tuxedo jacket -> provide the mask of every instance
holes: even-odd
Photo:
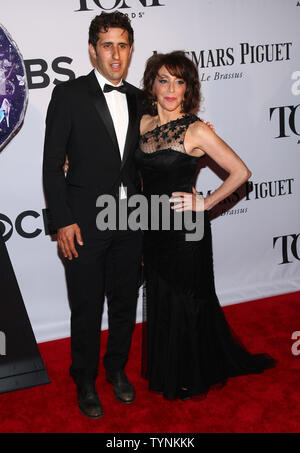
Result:
[[[47,113],[44,149],[43,174],[44,186],[49,209],[52,228],[58,228],[77,223],[82,227],[88,228],[96,225],[96,200],[99,195],[110,194],[118,197],[120,184],[127,188],[127,196],[137,193],[139,180],[134,161],[134,153],[138,145],[141,110],[141,91],[127,82],[123,82],[127,88],[127,99],[129,119],[125,146],[122,161],[116,135],[111,116],[103,93],[93,70],[87,75],[58,85],[54,88]],[[62,169],[68,154],[69,166],[66,178]]]

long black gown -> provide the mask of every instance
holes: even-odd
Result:
[[[145,316],[143,340],[142,374],[149,382],[149,389],[161,393],[168,399],[180,398],[184,399],[198,395],[204,397],[210,388],[222,387],[230,377],[260,372],[275,365],[276,361],[266,354],[251,354],[246,350],[227,323],[215,291],[210,220],[207,211],[204,211],[204,237],[199,241],[186,241],[186,230],[176,230],[171,222],[171,229],[148,230],[144,230],[144,267],[145,279],[144,286]],[[201,159],[187,154],[184,147],[184,139],[186,131],[190,124],[199,120],[197,116],[190,114],[158,127],[141,136],[140,147],[136,152],[136,161],[141,173],[143,184],[143,194],[150,200],[151,195],[170,195],[176,191],[192,192],[198,165]],[[171,220],[175,211],[170,211]]]

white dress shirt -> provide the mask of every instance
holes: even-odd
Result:
[[[128,112],[127,99],[126,94],[114,90],[103,94],[104,94],[112,119],[114,126],[119,147],[120,155],[122,161],[123,156],[127,132],[129,119]],[[99,72],[95,67],[95,74],[102,91],[106,83],[112,86],[112,83],[99,73]],[[124,188],[121,183],[120,192],[120,199],[126,198],[126,193]],[[117,86],[122,85],[123,81],[121,81]]]

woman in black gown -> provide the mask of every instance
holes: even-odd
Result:
[[[228,145],[217,136],[212,129],[192,113],[199,104],[199,79],[196,67],[181,51],[168,54],[155,54],[148,60],[144,75],[145,113],[141,121],[140,147],[135,154],[143,183],[143,193],[150,203],[152,195],[168,195],[171,201],[168,208],[172,226],[166,230],[161,221],[159,229],[144,231],[144,259],[145,281],[144,287],[145,315],[143,342],[142,373],[149,382],[149,389],[160,393],[169,399],[186,399],[197,395],[204,396],[210,388],[223,386],[229,377],[260,372],[275,365],[275,360],[266,354],[252,354],[248,352],[231,330],[225,318],[215,291],[213,267],[211,232],[208,210],[233,192],[252,175],[243,162]],[[207,154],[230,174],[218,189],[204,199],[199,197],[194,189],[195,179],[201,158]],[[199,218],[204,224],[204,236],[198,240],[186,240],[187,229],[177,230],[174,225],[174,215],[184,215],[186,211],[192,211],[194,218],[202,212]]]

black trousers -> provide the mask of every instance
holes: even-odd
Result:
[[[86,239],[83,234],[84,246],[76,246],[80,256],[71,260],[66,259],[66,273],[71,309],[71,345],[72,363],[69,372],[76,382],[88,379],[96,379],[98,368],[100,349],[100,338],[101,324],[105,294],[107,298],[109,332],[106,353],[104,357],[104,367],[111,372],[123,369],[127,361],[131,342],[132,332],[135,324],[141,261],[142,245],[142,231],[102,231],[92,235]]]

